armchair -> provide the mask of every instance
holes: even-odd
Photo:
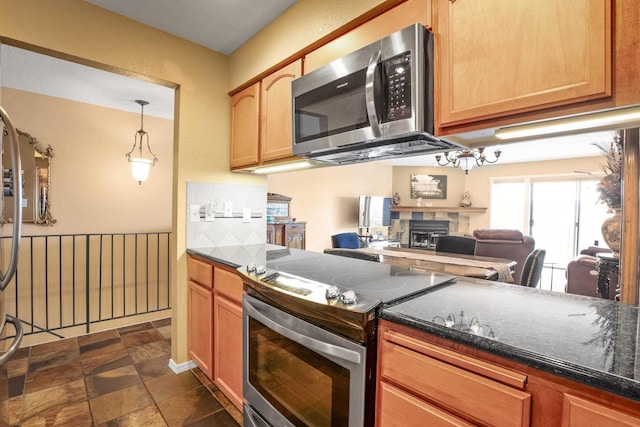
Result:
[[[535,241],[532,236],[524,235],[519,230],[495,229],[480,229],[472,231],[476,241],[476,246],[475,255],[480,256],[495,257],[513,260],[517,262],[513,276],[515,283],[522,284],[522,272],[524,267],[525,261],[530,253],[535,249]]]
[[[598,276],[596,270],[596,263],[597,259],[595,255],[602,252],[612,252],[605,248],[591,247],[581,251],[579,256],[567,264],[566,275],[567,283],[565,289],[566,293],[576,294],[600,298],[601,296],[597,290],[597,282]],[[609,299],[614,300],[616,299],[618,280],[616,275],[612,275],[610,279],[609,294]]]

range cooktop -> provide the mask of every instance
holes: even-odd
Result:
[[[285,248],[267,251],[267,265],[248,265],[237,270],[246,277],[245,288],[248,294],[318,325],[360,342],[367,342],[375,336],[374,320],[383,305],[388,305],[425,292],[430,289],[454,281],[454,276],[346,257]]]
[[[453,281],[456,276],[404,267],[393,266],[388,264],[308,251],[277,250],[268,252],[266,270],[286,273],[329,285],[337,286],[341,291],[352,290],[359,296],[380,300],[383,304],[388,304],[398,300]]]

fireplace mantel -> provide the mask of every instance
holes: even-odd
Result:
[[[397,212],[441,212],[464,213],[486,213],[487,209],[486,207],[454,207],[432,206],[392,206],[391,210]]]

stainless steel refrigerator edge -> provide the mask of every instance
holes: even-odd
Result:
[[[22,183],[20,179],[13,179],[11,189],[13,196],[13,225],[11,244],[11,251],[9,261],[5,271],[0,271],[0,427],[10,426],[8,403],[9,396],[8,383],[7,362],[19,347],[23,336],[20,320],[8,314],[5,299],[5,291],[12,280],[16,270],[18,258],[22,219]],[[12,171],[22,171],[17,132],[5,110],[0,106],[0,118],[4,124],[10,145],[7,149],[11,156]],[[0,200],[0,212],[4,201],[4,188]],[[0,261],[4,260],[3,248],[0,244]],[[9,323],[13,326],[14,334],[9,332]],[[7,152],[0,150],[0,164],[2,164],[1,156]],[[21,176],[20,172],[12,174],[15,176]]]

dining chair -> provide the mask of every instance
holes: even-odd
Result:
[[[443,252],[470,255],[474,255],[476,248],[476,239],[467,237],[445,235],[437,238],[435,252]]]
[[[333,248],[356,249],[364,246],[363,242],[358,234],[354,232],[347,232],[336,234],[331,236],[332,246]]]
[[[546,250],[542,249],[534,249],[528,256],[525,261],[523,268],[521,283],[522,286],[533,287],[538,287],[543,267]]]

